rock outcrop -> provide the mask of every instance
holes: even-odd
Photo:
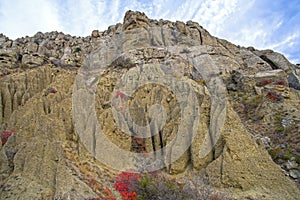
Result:
[[[11,131],[11,135],[0,149],[0,199],[88,199],[104,193],[109,188],[118,170],[137,168],[136,160],[146,161],[152,158],[151,170],[162,170],[172,175],[180,175],[189,172],[196,174],[203,173],[209,176],[217,190],[226,191],[233,199],[298,199],[300,192],[296,184],[299,179],[299,139],[297,135],[299,120],[299,69],[280,54],[269,50],[260,51],[255,49],[236,46],[227,41],[212,36],[196,22],[174,22],[149,19],[144,13],[128,11],[124,18],[124,23],[111,26],[104,32],[94,30],[89,38],[74,37],[57,32],[45,33],[38,33],[32,37],[21,38],[14,41],[0,34],[0,132]],[[149,155],[147,160],[137,154],[145,152]],[[280,153],[289,153],[285,161]],[[270,137],[270,142],[262,142],[264,137]],[[283,116],[278,113],[279,109],[288,114]]]

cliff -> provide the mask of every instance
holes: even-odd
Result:
[[[252,47],[241,47],[213,36],[196,22],[189,21],[185,23],[149,19],[144,13],[129,11],[125,14],[124,23],[111,26],[104,32],[93,31],[90,37],[76,37],[57,32],[39,33],[33,36],[11,40],[3,35],[0,36],[0,129],[2,133],[1,160],[0,169],[1,199],[88,199],[104,192],[103,188],[110,188],[116,174],[124,169],[133,169],[140,170],[140,164],[151,160],[151,170],[159,170],[172,176],[183,176],[188,173],[207,175],[217,190],[224,191],[235,199],[297,199],[300,195],[299,187],[300,173],[299,125],[300,119],[299,105],[300,93],[299,67],[290,63],[284,56],[271,50],[258,50]],[[150,156],[146,159],[141,155],[145,152]]]

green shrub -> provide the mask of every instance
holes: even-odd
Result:
[[[278,132],[280,132],[284,131],[284,127],[282,126],[280,126],[276,128],[277,133]]]
[[[151,200],[162,199],[171,200],[175,199],[182,200],[188,199],[207,200],[223,200],[230,199],[223,194],[214,191],[211,186],[208,182],[208,180],[205,176],[201,178],[194,175],[192,179],[185,179],[184,181],[180,182],[174,179],[171,179],[161,175],[144,174],[139,180],[135,186],[131,189],[137,192],[137,199],[142,200]]]
[[[280,156],[281,148],[280,147],[273,149],[269,149],[268,152],[274,161],[276,159]]]
[[[288,160],[290,160],[293,156],[294,155],[290,153],[286,153],[283,155],[283,159],[287,161]]]
[[[282,116],[278,115],[275,115],[275,120],[277,123],[281,123],[282,119]]]

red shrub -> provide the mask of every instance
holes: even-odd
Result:
[[[120,97],[122,101],[124,101],[126,97],[126,94],[119,90],[117,90],[116,93],[116,98]]]
[[[58,90],[51,88],[53,89],[50,89],[49,93],[51,94],[55,94],[57,91]]]
[[[281,80],[279,81],[277,81],[273,84],[276,85],[280,85],[285,86],[286,85],[285,81]]]
[[[140,179],[141,175],[133,172],[127,171],[128,172],[123,172],[117,176],[115,182],[114,186],[116,190],[120,192],[121,195],[123,200],[135,200],[137,199],[137,195],[136,191],[132,191],[131,186],[135,183]]]
[[[2,141],[2,145],[4,145],[7,141],[8,139],[12,134],[13,133],[17,132],[14,130],[10,131],[8,131],[2,132],[0,136]]]
[[[272,80],[268,79],[263,79],[259,82],[259,86],[264,86],[269,84],[272,83]]]
[[[281,98],[280,94],[279,94],[274,91],[269,91],[266,96],[268,99],[275,101],[280,101],[281,99]]]

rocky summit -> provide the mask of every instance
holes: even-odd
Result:
[[[270,50],[258,50],[253,47],[241,47],[213,36],[196,22],[190,21],[186,22],[149,19],[144,13],[129,11],[125,15],[123,23],[113,25],[103,32],[95,30],[87,37],[76,37],[59,32],[37,33],[33,36],[11,40],[2,34],[0,36],[0,132],[1,136],[0,153],[0,199],[100,199],[108,193],[118,199],[128,199],[119,195],[115,179],[124,169],[142,173],[158,172],[173,180],[189,182],[189,177],[206,175],[213,191],[225,193],[227,199],[300,199],[300,106],[300,67],[291,63],[281,54]]]

